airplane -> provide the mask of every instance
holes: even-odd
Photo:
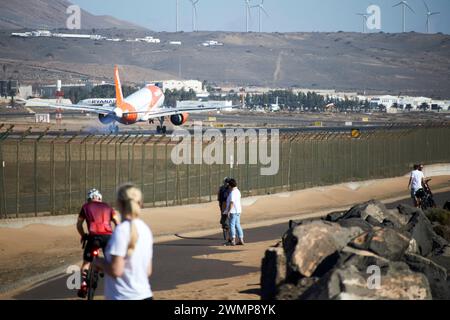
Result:
[[[165,134],[167,130],[163,123],[168,116],[171,123],[176,126],[181,126],[188,120],[189,114],[213,111],[217,111],[225,107],[219,105],[207,106],[195,106],[183,108],[163,108],[165,97],[161,88],[154,85],[147,85],[134,93],[127,97],[123,97],[118,65],[114,69],[115,100],[107,101],[100,101],[104,99],[92,99],[89,101],[84,101],[80,104],[51,104],[45,103],[45,106],[50,108],[83,111],[98,114],[98,118],[101,123],[109,126],[110,131],[115,133],[119,131],[117,124],[130,125],[139,122],[147,122],[151,125],[154,120],[158,120],[157,132]],[[101,104],[104,102],[109,102],[111,103]]]
[[[276,103],[275,104],[271,104],[270,107],[270,111],[273,112],[279,112],[280,110],[279,102],[279,98],[277,96],[276,101]]]

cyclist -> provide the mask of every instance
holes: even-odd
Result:
[[[87,202],[82,207],[80,211],[77,223],[77,230],[81,237],[81,241],[85,243],[83,258],[83,263],[81,268],[82,272],[82,282],[80,290],[78,292],[78,296],[85,299],[87,292],[87,286],[86,275],[93,258],[91,254],[94,245],[98,245],[104,251],[113,231],[112,228],[112,223],[117,225],[119,221],[115,212],[109,205],[103,202],[101,193],[96,189],[90,189],[87,195]],[[86,221],[88,232],[87,234],[85,231],[82,224]]]

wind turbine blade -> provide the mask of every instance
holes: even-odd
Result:
[[[415,12],[410,5],[405,2],[404,1],[404,5],[407,7],[415,14]]]
[[[263,6],[260,6],[261,10],[264,12],[267,17],[271,17],[270,16]]]
[[[399,6],[403,4],[403,2],[399,2],[399,3],[393,6],[394,7],[395,7]]]
[[[434,12],[429,15],[437,15],[441,13],[439,12]]]
[[[426,0],[423,0],[423,2],[426,8],[427,12],[430,12],[430,10],[426,2],[424,1]]]

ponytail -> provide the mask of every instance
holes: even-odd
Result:
[[[140,215],[142,202],[142,192],[138,188],[131,184],[126,184],[119,187],[117,194],[117,200],[121,207],[122,212],[122,216],[130,216],[130,240],[128,244],[127,256],[131,256],[135,249],[136,243],[139,237],[135,224],[133,220],[135,219]]]

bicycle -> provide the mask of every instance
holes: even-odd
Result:
[[[420,206],[422,210],[426,210],[430,208],[436,208],[436,204],[433,197],[433,194],[429,185],[430,180],[432,179],[427,179],[424,183],[423,188],[419,189],[416,193],[416,197],[420,200]]]
[[[87,294],[86,296],[87,300],[94,300],[95,292],[96,288],[97,290],[98,285],[99,275],[101,278],[101,275],[95,267],[93,267],[93,263],[90,263],[90,265],[86,275],[86,281],[87,285],[86,290],[87,290]],[[90,253],[94,260],[98,257],[100,248],[101,248],[100,243],[98,240],[94,240],[92,246],[91,252]],[[88,239],[84,239],[82,248],[84,249],[86,245]]]

